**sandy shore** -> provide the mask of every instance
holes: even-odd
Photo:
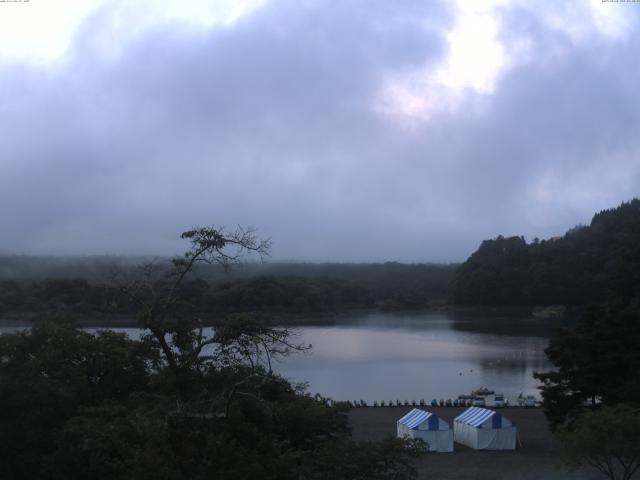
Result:
[[[558,468],[558,456],[554,440],[549,430],[543,412],[539,409],[509,408],[500,412],[517,425],[522,446],[515,451],[476,451],[456,443],[454,453],[436,453],[426,454],[418,460],[417,467],[420,479],[481,480],[515,479],[520,480],[543,480],[570,479],[593,480],[603,478],[594,471],[567,472]],[[377,440],[396,433],[396,421],[413,407],[394,407],[376,408],[354,408],[349,414],[353,438],[357,440]],[[462,412],[465,408],[451,407],[425,407],[451,424],[455,416]]]

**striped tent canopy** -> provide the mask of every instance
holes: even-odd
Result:
[[[457,417],[453,421],[476,427],[480,427],[491,418],[491,428],[499,428],[512,426],[511,422],[499,413],[495,411],[479,407],[470,407]],[[489,426],[488,424],[484,426]]]
[[[454,419],[454,435],[455,441],[474,449],[481,450],[514,450],[516,446],[517,430],[514,424],[500,413],[488,409],[477,407],[470,407]]]
[[[453,452],[453,431],[448,423],[433,413],[414,408],[409,412],[397,421],[397,436],[400,438],[410,438],[423,440],[428,446],[429,451],[436,452]]]
[[[429,412],[414,408],[404,416],[398,420],[398,423],[403,425],[410,429],[416,429],[423,425],[427,425],[429,430],[440,430],[439,422],[439,418],[435,415]]]

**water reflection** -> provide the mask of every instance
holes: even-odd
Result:
[[[555,325],[534,320],[519,318],[463,316],[443,313],[372,313],[335,317],[319,325],[310,326],[308,322],[296,329],[300,342],[313,344],[311,354],[292,356],[275,365],[275,369],[295,382],[309,382],[309,390],[337,399],[377,401],[452,398],[484,385],[502,393],[513,403],[520,392],[537,394],[537,383],[532,376],[535,371],[544,371],[551,368],[544,354],[548,336]],[[4,324],[0,331],[14,331],[29,327],[27,323]],[[116,328],[135,338],[139,338],[142,330],[135,328]]]
[[[551,368],[544,354],[547,343],[545,334],[553,330],[547,325],[536,324],[527,319],[496,319],[493,331],[491,318],[481,318],[482,325],[475,325],[470,317],[456,318],[446,313],[388,314],[374,313],[351,318],[339,325],[319,327],[300,327],[301,339],[314,345],[310,356],[289,359],[278,366],[278,370],[295,381],[308,380],[312,392],[318,392],[339,399],[363,399],[369,402],[392,399],[411,400],[438,398],[452,398],[484,385],[502,392],[513,402],[520,392],[536,394],[538,384],[533,378],[533,372]],[[525,325],[526,335],[522,330],[523,321]]]

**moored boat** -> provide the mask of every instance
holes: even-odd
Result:
[[[478,389],[471,392],[475,396],[484,396],[494,394],[494,390],[491,390],[485,387],[482,387]]]

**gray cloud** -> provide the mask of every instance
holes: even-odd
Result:
[[[578,222],[587,222],[593,212],[637,195],[640,184],[638,71],[632,67],[640,38],[636,33],[622,40],[602,41],[595,34],[578,43],[541,20],[540,11],[512,7],[501,12],[504,45],[526,40],[532,46],[529,57],[503,73],[491,95],[468,92],[457,108],[405,129],[396,118],[375,111],[374,100],[390,76],[435,68],[446,54],[445,34],[454,17],[442,4],[413,1],[272,2],[232,26],[204,31],[181,25],[161,25],[131,39],[117,56],[102,55],[95,43],[108,35],[108,5],[85,23],[65,61],[41,69],[13,63],[0,66],[0,159],[0,248],[5,251],[32,253],[172,253],[180,251],[179,232],[197,224],[251,225],[274,240],[275,259],[360,261],[364,260],[451,261],[464,259],[482,239],[500,234],[557,235]]]

